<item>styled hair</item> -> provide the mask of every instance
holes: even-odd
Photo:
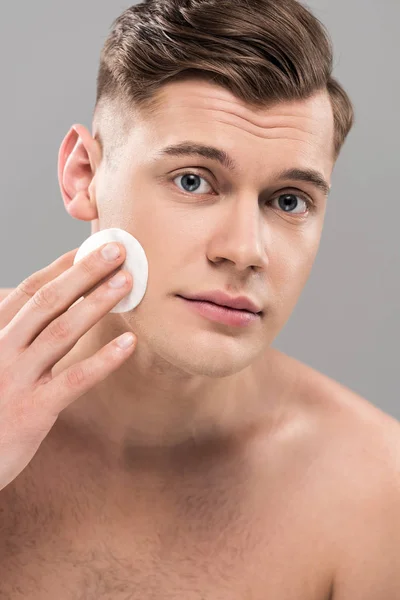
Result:
[[[325,27],[306,7],[296,0],[146,0],[124,11],[113,23],[101,52],[97,83],[97,91],[94,120],[101,122],[104,107],[112,107],[108,114],[109,123],[116,126],[117,115],[124,123],[119,132],[119,139],[105,141],[116,146],[121,145],[135,113],[151,114],[162,107],[162,101],[157,94],[165,84],[173,81],[199,77],[222,86],[254,108],[262,109],[282,101],[305,100],[320,91],[327,90],[333,110],[334,123],[333,156],[336,160],[354,122],[354,111],[349,95],[332,75],[333,63],[333,51],[332,42]],[[111,154],[115,148],[108,147],[103,150]]]

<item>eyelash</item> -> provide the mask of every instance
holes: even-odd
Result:
[[[176,178],[185,176],[186,175],[196,175],[201,178],[205,180],[212,188],[213,186],[204,175],[199,173],[194,170],[188,170],[174,175],[171,179],[172,183]],[[315,205],[313,201],[305,194],[297,191],[294,195],[295,195],[303,200],[306,204],[309,212],[315,211]],[[183,194],[194,195],[202,196],[204,194],[196,194],[180,190]],[[285,195],[285,192],[281,192],[279,195],[274,197],[270,202],[271,202],[282,195]],[[297,215],[293,213],[288,212],[287,214],[292,214],[299,217],[304,216],[304,213]]]

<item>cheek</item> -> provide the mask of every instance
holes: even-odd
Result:
[[[314,237],[313,239],[309,238],[308,240],[303,237],[296,243],[291,242],[282,246],[271,256],[268,271],[271,284],[277,295],[282,300],[292,297],[296,301],[304,287],[311,273],[312,269],[318,251],[319,241]]]
[[[190,219],[190,213],[186,210],[164,210],[162,205],[153,211],[146,211],[145,215],[141,214],[135,223],[141,233],[145,242],[147,241],[156,251],[172,257],[178,251],[186,254],[196,249],[196,247],[204,249],[204,239],[201,243],[202,238],[201,229],[199,225],[199,217]]]

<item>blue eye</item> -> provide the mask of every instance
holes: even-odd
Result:
[[[294,193],[285,193],[278,196],[271,200],[271,202],[278,200],[278,201],[282,198],[286,199],[280,206],[284,212],[291,214],[304,214],[304,210],[302,213],[292,213],[290,209],[293,207],[293,202],[292,198],[296,199],[300,199],[302,202],[306,204],[307,209],[310,209],[312,206],[312,202],[305,197]],[[298,207],[298,200],[297,205]]]
[[[279,204],[282,211],[288,214],[299,215],[304,215],[311,211],[315,210],[315,205],[306,195],[294,192],[285,192],[269,200],[266,204],[271,204],[277,200],[284,198],[284,202]],[[189,193],[196,195],[200,195],[210,193],[206,191],[201,191],[196,194],[193,193],[199,190],[199,181],[206,181],[211,188],[211,184],[205,178],[191,171],[187,171],[176,176],[173,180],[181,179],[186,183],[183,184],[183,191]],[[295,202],[295,206],[293,206],[293,198],[300,199],[306,206],[307,210],[300,213],[293,212],[290,208],[297,208],[299,201]]]
[[[181,179],[185,181],[184,191],[192,193],[199,188],[198,181],[201,180],[206,181],[206,179],[196,174],[191,172],[186,172],[188,173],[183,173],[179,175],[174,179]],[[208,192],[201,191],[200,194]],[[186,185],[187,187],[189,189],[186,189]]]

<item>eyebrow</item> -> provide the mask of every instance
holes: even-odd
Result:
[[[177,144],[166,146],[157,153],[156,160],[165,156],[200,156],[217,161],[228,170],[232,172],[237,169],[237,165],[233,158],[225,151],[219,148],[212,146],[200,144],[190,141],[185,141]],[[313,169],[291,168],[279,172],[277,176],[277,180],[283,180],[302,181],[310,183],[315,187],[323,192],[325,196],[329,195],[331,187],[321,173]]]

